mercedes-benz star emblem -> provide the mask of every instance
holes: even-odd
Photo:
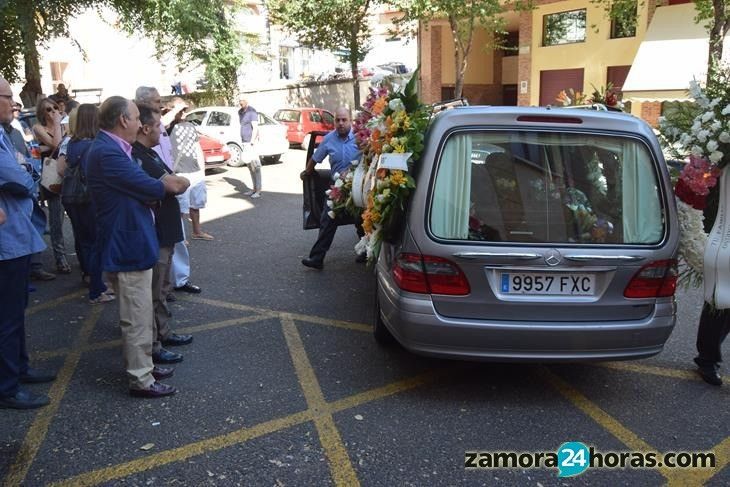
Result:
[[[551,249],[544,254],[545,263],[549,266],[555,266],[561,263],[562,259],[561,253],[554,249]]]

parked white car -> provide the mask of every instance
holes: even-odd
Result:
[[[217,107],[203,107],[192,110],[185,115],[186,120],[196,125],[201,133],[217,139],[228,147],[232,155],[227,164],[234,166],[238,164],[242,154],[242,144],[240,136],[240,125],[237,107],[215,106]],[[287,139],[287,127],[259,111],[258,115],[259,141],[254,147],[263,163],[278,161],[283,153],[289,149],[289,143]]]

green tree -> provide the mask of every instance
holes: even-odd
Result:
[[[173,53],[180,67],[186,67],[199,62],[204,65],[209,89],[219,92],[232,104],[237,88],[238,70],[246,58],[245,49],[255,43],[255,37],[244,35],[236,29],[235,18],[245,2],[238,0],[111,0],[111,5],[120,15],[120,27],[129,33],[141,32],[154,39],[160,53]]]
[[[500,47],[500,35],[504,30],[504,20],[499,14],[507,9],[522,10],[529,8],[528,3],[521,1],[509,3],[509,7],[504,7],[505,2],[498,0],[391,0],[392,4],[403,12],[403,17],[396,22],[401,25],[408,23],[416,23],[424,28],[428,28],[428,22],[439,19],[447,19],[454,43],[454,53],[456,73],[455,92],[455,97],[460,98],[463,92],[464,78],[468,65],[468,56],[472,48],[474,31],[478,27],[484,28],[487,32],[492,34],[493,41],[493,47]]]
[[[340,53],[349,62],[353,79],[353,95],[355,108],[360,106],[358,64],[363,60],[369,49],[369,41],[371,34],[369,19],[370,10],[377,0],[322,0],[316,3],[309,0],[266,0],[266,4],[272,22],[283,27],[285,31],[295,36],[302,45],[313,48],[327,50]]]
[[[230,100],[237,84],[237,70],[243,60],[242,37],[232,26],[232,18],[241,4],[241,0],[0,0],[0,43],[3,47],[0,51],[0,73],[11,82],[26,80],[20,95],[25,105],[33,105],[42,92],[38,50],[55,38],[69,36],[68,21],[88,8],[109,6],[119,13],[119,26],[129,32],[143,33],[153,37],[164,52],[173,52],[181,65],[187,65],[195,61],[205,63],[207,76],[213,88],[223,91]],[[19,75],[21,65],[24,69],[24,76]]]
[[[709,44],[707,56],[708,61],[707,84],[709,85],[714,74],[720,67],[720,62],[723,52],[723,40],[730,30],[730,4],[725,0],[693,0],[698,13],[693,22],[705,25],[709,35]],[[590,0],[595,4],[602,5],[607,16],[612,19],[621,21],[636,16],[637,6],[644,5],[644,0]]]

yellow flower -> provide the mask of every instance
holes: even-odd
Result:
[[[393,170],[391,172],[390,179],[391,185],[396,187],[406,184],[407,180],[402,170]]]
[[[378,223],[380,223],[381,215],[378,211],[372,211],[371,214],[371,220],[373,224]]]

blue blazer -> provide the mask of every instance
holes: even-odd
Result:
[[[99,132],[87,154],[87,183],[96,212],[98,237],[100,247],[102,270],[109,272],[127,272],[151,269],[158,260],[159,248],[153,217],[153,213],[148,204],[162,199],[166,195],[162,182],[147,175],[119,146],[117,142],[103,132]]]

